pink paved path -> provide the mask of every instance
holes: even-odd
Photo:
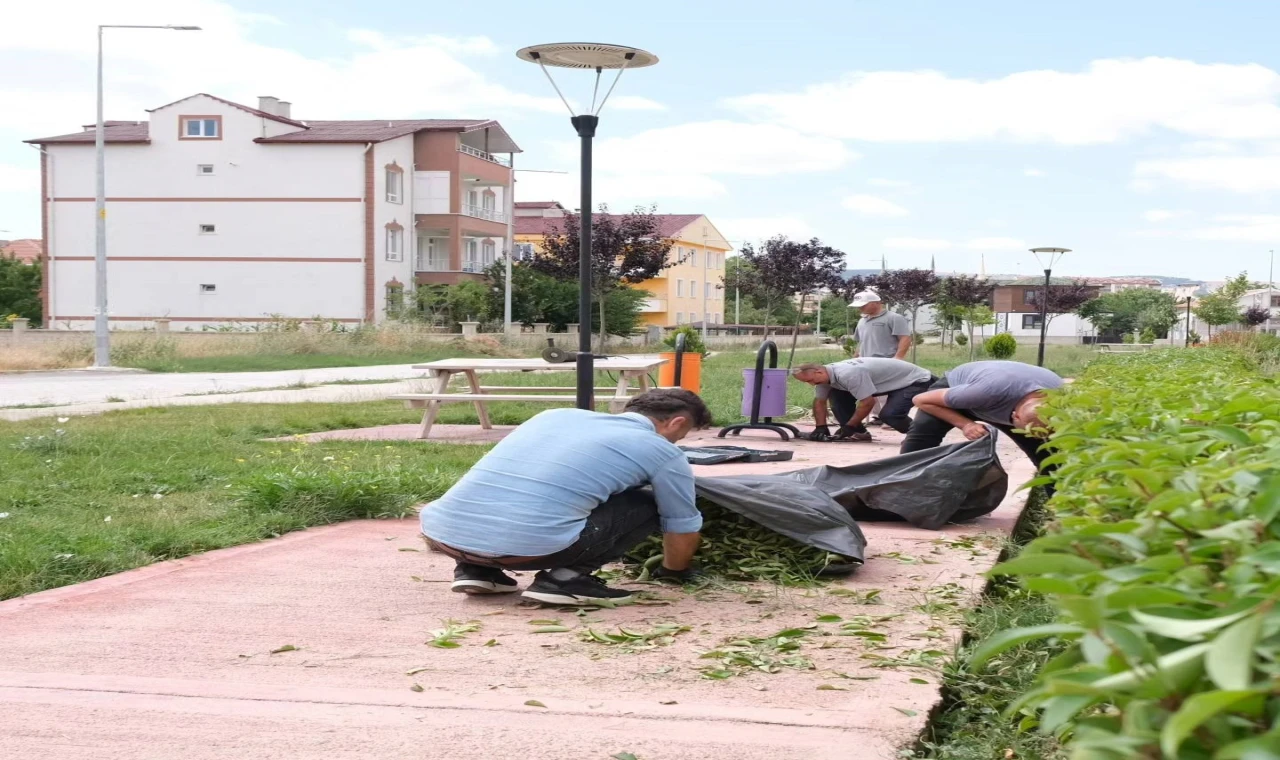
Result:
[[[479,599],[447,593],[452,562],[422,549],[413,520],[351,522],[145,568],[0,604],[0,757],[30,760],[348,758],[595,760],[630,751],[642,760],[791,760],[888,758],[917,735],[938,698],[936,676],[925,670],[873,668],[868,656],[907,657],[929,648],[950,651],[958,635],[956,607],[971,602],[1022,506],[1022,494],[1012,494],[998,512],[973,524],[934,533],[892,524],[866,524],[869,562],[843,587],[883,590],[879,604],[868,605],[823,591],[718,589],[692,594],[656,588],[672,604],[601,610],[579,619],[572,612],[523,608],[515,597]],[[880,650],[860,636],[836,636],[838,624],[820,624],[803,647],[817,669],[705,680],[698,655],[729,638],[768,635],[826,614],[901,617],[864,625],[889,637]],[[666,620],[693,627],[669,646],[630,654],[579,640],[576,633],[532,633],[537,619],[558,619],[574,627],[645,629]],[[832,461],[852,463],[896,452],[897,434],[881,433],[876,444],[794,444],[796,460],[778,465],[722,465],[714,474],[755,469],[784,470]],[[424,646],[428,632],[450,618],[481,623],[455,650]],[[1029,463],[1006,441],[1001,454],[1015,483],[1030,476]],[[783,445],[753,436],[749,445]],[[271,655],[285,644],[299,649]]]

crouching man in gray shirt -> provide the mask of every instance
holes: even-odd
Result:
[[[880,417],[884,424],[902,433],[908,432],[913,398],[927,390],[936,378],[927,370],[905,361],[889,358],[857,358],[826,365],[802,364],[793,371],[793,377],[815,387],[815,398],[813,409],[816,427],[809,440],[845,440],[870,441],[871,437],[863,423],[874,408],[876,397],[886,397]],[[832,435],[827,425],[827,403],[840,428]]]
[[[1049,453],[1040,450],[1046,430],[1038,411],[1046,396],[1046,391],[1062,387],[1064,380],[1050,370],[1014,361],[979,361],[960,365],[949,371],[926,392],[915,396],[913,400],[917,412],[899,452],[907,453],[939,446],[951,428],[958,428],[971,441],[988,434],[984,421],[1005,432],[1027,455],[1038,469]],[[1033,432],[1032,435],[1014,432],[1015,428]]]

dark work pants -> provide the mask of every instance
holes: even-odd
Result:
[[[511,570],[537,570],[566,568],[585,574],[594,573],[605,564],[621,559],[628,550],[659,530],[659,522],[656,502],[651,491],[647,489],[631,489],[614,495],[590,512],[585,525],[577,540],[567,548],[546,556],[533,558],[486,558],[468,554],[459,564],[479,565]]]
[[[943,440],[954,426],[934,416],[918,410],[900,449],[901,454],[933,448],[941,445]],[[1039,450],[1043,440],[1013,432],[1013,425],[993,423],[982,420],[986,424],[991,424],[1010,437],[1031,460],[1039,471],[1049,452]],[[943,379],[934,383],[929,390],[949,388],[947,381]],[[972,420],[979,421],[976,415],[966,410],[953,410]]]
[[[928,390],[934,381],[932,377],[930,380],[892,391],[885,395],[885,402],[879,416],[883,423],[901,433],[907,433],[911,424],[910,412],[913,406],[914,397]],[[828,399],[834,417],[841,426],[846,426],[856,411],[858,401],[847,391],[830,388]]]

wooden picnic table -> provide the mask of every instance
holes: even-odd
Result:
[[[408,407],[425,409],[419,439],[428,438],[442,403],[473,402],[482,428],[491,429],[487,403],[497,401],[552,403],[576,402],[576,392],[572,386],[497,386],[480,384],[477,372],[576,372],[576,363],[549,363],[542,359],[458,358],[413,365],[414,369],[424,370],[435,380],[432,392],[393,395],[392,399],[404,401]],[[656,356],[637,355],[597,359],[594,363],[595,372],[617,373],[615,386],[594,388],[596,392],[613,393],[608,399],[610,413],[621,412],[630,398],[633,381],[641,393],[652,388],[649,375],[660,367],[666,360]],[[464,375],[471,392],[449,392],[450,379],[456,375]]]

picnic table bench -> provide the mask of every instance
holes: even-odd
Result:
[[[489,402],[575,403],[576,393],[574,386],[515,386],[481,385],[477,372],[576,372],[576,363],[550,363],[540,358],[528,359],[463,358],[442,360],[413,366],[426,372],[434,381],[433,391],[426,393],[394,394],[391,399],[404,401],[407,407],[425,409],[418,439],[427,439],[437,418],[441,403],[473,402],[482,429],[492,429],[487,406]],[[593,367],[596,372],[617,373],[617,383],[612,386],[594,388],[601,400],[607,400],[612,413],[621,412],[630,398],[633,382],[641,393],[652,388],[649,375],[667,360],[654,356],[622,356],[596,360]],[[456,375],[465,376],[470,392],[449,391],[450,380]]]
[[[1156,344],[1097,343],[1099,352],[1114,353],[1135,353],[1148,351],[1154,348]]]

